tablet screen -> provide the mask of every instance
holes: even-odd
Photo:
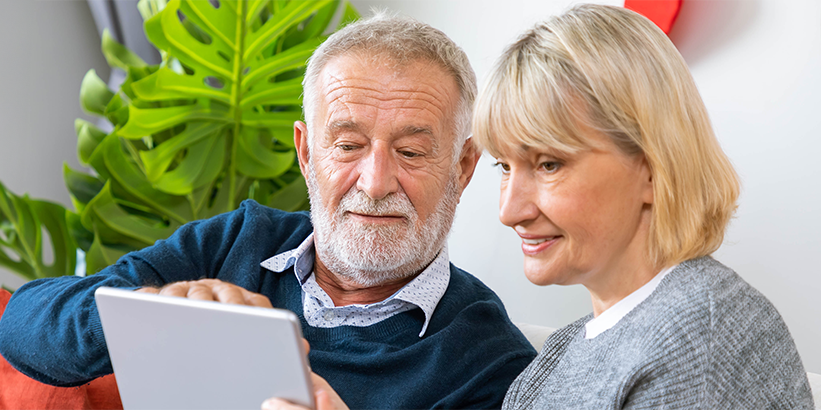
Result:
[[[278,397],[313,408],[313,400],[308,363],[301,340],[302,334],[298,318],[294,313],[286,310],[233,305],[171,297],[103,287],[96,290],[95,297],[124,409],[259,409],[262,402],[269,397]]]

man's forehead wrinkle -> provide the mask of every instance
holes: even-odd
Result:
[[[351,100],[363,98],[382,102],[399,101],[405,106],[417,102],[424,102],[436,107],[440,112],[443,108],[439,106],[444,97],[416,89],[404,89],[398,88],[387,90],[381,88],[361,87],[355,87],[348,85],[340,84],[327,90],[325,94],[328,98],[329,102],[342,99]],[[354,89],[358,93],[351,93],[348,89]]]
[[[338,93],[349,94],[346,89],[353,89],[360,93],[364,92],[370,98],[382,101],[388,101],[394,99],[410,99],[414,98],[431,103],[436,103],[448,100],[447,85],[440,82],[427,83],[424,81],[415,83],[411,86],[395,82],[385,83],[370,78],[351,78],[328,73],[329,80],[323,85],[323,95],[330,96]]]
[[[323,125],[324,133],[326,140],[332,140],[336,133],[344,129],[360,131],[358,124],[351,120],[334,120],[335,117],[351,118],[352,114],[350,108],[345,103],[337,104],[333,104],[333,100],[327,103],[325,109],[326,109],[325,122]],[[339,114],[344,111],[346,114]]]
[[[385,107],[389,109],[397,109],[427,111],[433,116],[438,119],[444,124],[448,122],[448,117],[443,106],[434,97],[429,94],[423,93],[415,93],[416,99],[410,98],[380,98],[379,94],[373,95],[365,95],[359,94],[353,95],[342,90],[339,92],[333,92],[328,95],[327,106],[327,125],[343,120],[334,120],[334,118],[346,117],[351,115],[351,104],[356,105],[380,106],[379,102],[394,101],[397,103],[397,107]],[[420,126],[426,128],[428,133],[433,133],[433,129],[427,123]],[[427,96],[428,98],[424,100],[418,98],[422,96]]]

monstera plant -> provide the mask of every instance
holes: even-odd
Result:
[[[94,170],[91,174],[65,167],[64,176],[75,210],[71,211],[50,202],[17,196],[0,186],[0,265],[28,279],[74,274],[78,247],[85,252],[86,273],[91,275],[130,251],[140,249],[168,236],[185,223],[236,209],[242,200],[251,198],[265,205],[290,211],[308,208],[305,183],[296,164],[292,135],[292,123],[301,118],[301,83],[307,58],[323,40],[333,16],[341,12],[340,26],[359,17],[349,3],[330,0],[140,0],[139,7],[145,19],[146,37],[159,49],[163,59],[160,65],[148,65],[105,32],[101,47],[110,66],[126,71],[126,79],[114,92],[91,69],[82,80],[80,102],[85,111],[105,118],[112,126],[109,132],[79,118],[75,124],[80,162]],[[44,231],[48,233],[54,253],[53,264],[43,262]]]

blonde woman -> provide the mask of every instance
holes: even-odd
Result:
[[[505,398],[505,408],[734,408],[813,408],[812,398],[804,369],[787,327],[772,304],[732,270],[708,256],[721,245],[725,229],[735,209],[739,188],[737,176],[714,136],[708,116],[685,63],[668,38],[645,17],[618,7],[584,5],[533,27],[507,49],[498,62],[477,102],[473,132],[478,143],[496,157],[502,174],[500,219],[521,236],[526,277],[537,286],[583,284],[590,292],[595,312],[550,335],[537,359],[515,381]]]

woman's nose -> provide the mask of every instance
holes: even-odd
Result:
[[[539,209],[533,200],[536,193],[532,181],[525,175],[514,170],[513,168],[507,176],[506,180],[502,182],[500,196],[500,208],[499,219],[505,225],[513,227],[527,221],[534,219],[538,217]]]

